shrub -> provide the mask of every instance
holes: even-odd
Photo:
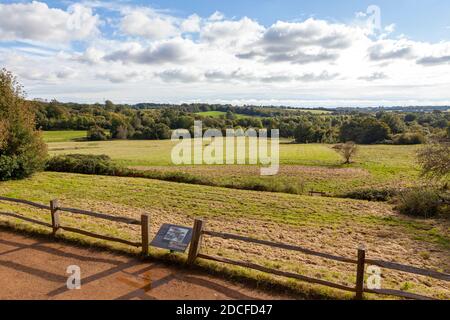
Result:
[[[421,144],[425,143],[425,138],[422,133],[415,132],[417,133],[405,133],[393,136],[392,140],[394,144],[399,145],[412,145]]]
[[[427,218],[436,216],[441,213],[448,213],[448,203],[445,199],[448,195],[441,194],[441,191],[437,189],[429,187],[420,187],[405,191],[400,193],[396,199],[396,205],[395,209],[401,213],[407,215]]]
[[[31,174],[44,168],[45,161],[47,154],[47,149],[40,133],[35,130],[35,118],[34,113],[29,103],[24,99],[22,89],[13,75],[4,69],[0,71],[0,180],[17,179],[23,178],[31,175]]]
[[[87,140],[94,141],[103,141],[108,139],[108,136],[104,129],[98,126],[94,126],[90,128],[87,133]]]
[[[46,170],[50,171],[63,172],[79,173],[88,174],[111,175],[117,174],[121,172],[122,168],[113,163],[109,157],[105,155],[93,155],[73,154],[68,155],[62,155],[53,157],[48,160],[46,166]]]
[[[392,189],[373,189],[369,188],[367,189],[363,189],[352,191],[342,195],[342,197],[360,200],[373,201],[388,201],[398,193],[396,190]]]

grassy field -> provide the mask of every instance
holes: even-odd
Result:
[[[47,143],[60,142],[65,142],[83,139],[86,138],[86,131],[75,131],[71,130],[69,131],[44,131],[43,134],[44,141]]]
[[[416,146],[390,146],[382,145],[360,146],[360,150],[352,165],[343,165],[340,157],[329,145],[319,144],[292,144],[285,140],[280,145],[280,160],[281,166],[279,175],[272,177],[263,177],[259,175],[259,167],[246,165],[220,166],[173,166],[171,162],[171,150],[176,143],[168,140],[162,141],[118,141],[86,142],[59,142],[49,143],[49,152],[53,155],[74,153],[91,154],[107,154],[115,161],[123,165],[143,170],[152,170],[168,172],[185,172],[206,179],[213,179],[215,183],[223,186],[230,185],[243,186],[255,184],[276,185],[289,185],[305,192],[312,190],[326,192],[332,195],[340,195],[361,188],[396,188],[409,186],[417,180],[419,172],[415,160]]]
[[[153,235],[162,223],[174,223],[191,226],[193,217],[203,217],[209,230],[234,233],[300,245],[320,251],[351,257],[355,257],[357,245],[364,242],[368,249],[368,256],[443,271],[450,271],[449,252],[450,248],[449,223],[445,220],[425,220],[408,218],[395,213],[389,204],[334,198],[323,198],[275,193],[268,193],[175,183],[146,179],[97,176],[46,172],[38,174],[28,180],[0,182],[0,195],[32,200],[46,204],[55,197],[65,206],[95,210],[101,212],[138,218],[143,213],[150,213]],[[204,253],[255,262],[270,267],[349,284],[354,282],[354,267],[344,264],[331,262],[301,254],[214,238],[205,238]],[[383,270],[383,288],[393,288],[431,295],[441,298],[450,298],[450,289],[447,284],[422,277]],[[81,227],[87,230],[135,240],[139,240],[139,227],[116,224],[68,214],[62,214],[62,224]],[[0,211],[13,211],[46,221],[50,219],[49,213],[1,202]],[[0,221],[19,222],[0,216]],[[300,285],[295,281],[290,281],[287,285]],[[248,275],[257,278],[262,275],[254,273]],[[69,237],[87,239],[67,233]],[[218,270],[223,267],[214,265]]]

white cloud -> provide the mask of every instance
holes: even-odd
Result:
[[[373,44],[369,49],[369,56],[371,60],[376,61],[390,60],[403,59],[410,59],[415,57],[414,50],[414,44],[407,40],[382,40]]]
[[[133,36],[138,36],[153,40],[157,40],[164,39],[178,35],[180,32],[176,24],[175,19],[163,15],[159,15],[151,11],[146,12],[136,11],[132,11],[124,16],[120,26],[123,33]]]
[[[363,30],[357,28],[353,28],[340,24],[331,24],[322,20],[317,20],[310,18],[303,22],[295,22],[295,23],[279,21],[265,30],[262,36],[251,45],[251,50],[247,52],[243,52],[237,55],[238,58],[249,59],[258,58],[270,63],[288,62],[296,64],[306,64],[315,62],[334,61],[338,59],[340,51],[344,50],[352,46],[353,43],[364,36]]]
[[[179,38],[168,40],[157,42],[148,47],[143,47],[137,43],[130,43],[123,49],[118,50],[104,56],[104,60],[115,61],[126,63],[149,64],[147,65],[170,63],[182,63],[194,59],[196,48],[193,42],[189,40]]]
[[[99,17],[93,14],[91,9],[80,4],[76,4],[69,7],[67,11],[48,7],[45,3],[34,1],[29,3],[0,4],[0,40],[31,40],[45,42],[61,42],[66,43],[75,40],[82,40],[98,34]]]
[[[223,14],[221,12],[217,11],[215,11],[208,19],[208,20],[213,21],[219,21],[224,19],[225,18]]]
[[[191,15],[185,20],[181,23],[181,28],[183,32],[193,33],[195,32],[199,32],[201,27],[200,25],[201,23],[201,18],[196,14],[192,14],[194,15]]]
[[[229,49],[238,48],[247,45],[256,40],[264,33],[264,27],[255,21],[245,17],[237,21],[230,20],[210,22],[203,27],[200,34],[202,41],[215,45],[226,47]]]

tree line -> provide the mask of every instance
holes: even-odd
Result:
[[[355,109],[329,111],[329,113],[313,113],[303,109],[248,106],[239,107],[228,105],[193,104],[173,105],[143,104],[131,105],[116,105],[109,100],[102,104],[86,104],[64,103],[54,100],[49,102],[31,101],[35,111],[37,129],[46,130],[89,130],[88,139],[93,140],[120,139],[169,139],[173,129],[187,129],[193,131],[194,120],[203,120],[203,130],[210,128],[221,129],[224,133],[227,128],[254,128],[279,129],[281,138],[291,138],[300,143],[334,143],[352,141],[361,144],[388,143],[395,144],[421,144],[429,137],[441,136],[449,134],[450,113],[439,110],[415,112],[406,112],[381,110],[369,112]],[[218,117],[205,116],[200,113],[207,111],[219,111],[224,113]]]

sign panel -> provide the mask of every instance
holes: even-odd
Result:
[[[155,237],[150,244],[152,246],[179,252],[185,252],[185,251],[191,240],[192,236],[192,228],[181,226],[169,224],[163,224],[159,230]]]

